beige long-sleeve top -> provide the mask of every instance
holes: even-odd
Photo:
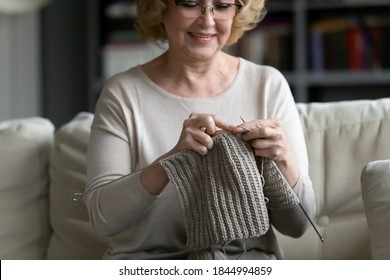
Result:
[[[111,246],[106,252],[104,258],[115,259],[181,259],[187,257],[189,250],[186,245],[186,236],[183,219],[175,187],[170,182],[159,196],[153,196],[144,189],[140,181],[140,170],[174,147],[179,138],[184,120],[193,112],[215,114],[223,120],[233,123],[241,123],[240,116],[247,120],[278,118],[282,121],[286,137],[299,165],[299,179],[294,189],[302,205],[312,218],[315,213],[316,207],[311,181],[308,175],[308,161],[306,147],[298,113],[288,84],[280,72],[271,67],[257,65],[240,58],[239,70],[233,83],[219,96],[208,98],[185,98],[174,95],[166,91],[149,79],[140,66],[119,74],[107,81],[97,105],[88,147],[87,180],[85,201],[89,212],[91,221],[96,232],[111,237]],[[273,227],[266,234],[258,238],[234,241],[223,248],[229,258],[282,258],[283,254],[276,240]],[[273,226],[286,235],[299,236],[307,229],[309,223],[299,207],[290,209],[270,211],[270,219]]]

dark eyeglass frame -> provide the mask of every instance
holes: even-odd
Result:
[[[201,11],[201,15],[204,15],[205,12],[207,7],[208,7],[212,8],[210,9],[213,15],[214,15],[214,8],[219,5],[224,5],[229,7],[236,6],[237,8],[237,13],[241,9],[243,5],[238,3],[224,3],[222,2],[217,4],[207,5],[203,3],[197,1],[185,0],[175,0],[175,4],[178,6],[181,6],[186,3],[194,3],[192,4],[199,6],[197,7],[202,7]]]

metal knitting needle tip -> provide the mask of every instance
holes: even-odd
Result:
[[[249,129],[241,125],[238,126],[240,127],[246,131],[246,132],[251,131]],[[244,123],[246,123],[244,119],[240,116],[241,121]]]
[[[323,238],[319,232],[310,218],[304,209],[300,202],[299,201],[299,206],[300,206],[303,212],[309,221],[316,232],[322,243],[324,243],[324,239]]]

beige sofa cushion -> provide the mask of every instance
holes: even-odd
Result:
[[[362,195],[364,203],[367,220],[370,233],[371,253],[372,259],[385,259],[390,260],[390,160],[382,160],[368,163],[362,171],[361,178]]]
[[[54,127],[49,120],[38,118],[29,118],[0,122],[0,259],[40,259],[45,258],[51,231],[49,223],[47,194],[49,185],[48,174],[48,160],[53,140]]]
[[[297,104],[299,111],[308,149],[310,174],[312,179],[317,202],[317,216],[315,222],[325,240],[324,244],[321,243],[314,230],[310,227],[302,238],[295,240],[285,237],[280,238],[287,259],[370,259],[369,232],[365,217],[360,185],[360,172],[368,161],[390,158],[389,140],[390,136],[390,98],[389,99],[349,101],[326,103]]]
[[[47,259],[100,259],[106,247],[106,241],[102,238],[96,236],[92,229],[83,200],[76,202],[72,200],[73,193],[84,193],[86,177],[86,153],[92,119],[93,115],[89,113],[80,113],[73,119],[58,130],[55,136],[55,145],[50,160],[50,175],[51,179],[50,190],[50,219],[54,231],[48,251]]]

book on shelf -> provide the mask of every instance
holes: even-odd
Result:
[[[363,58],[364,54],[364,48],[365,48],[362,31],[358,26],[353,26],[347,30],[345,36],[346,34],[346,48],[348,48],[348,56],[347,61],[348,59],[347,67],[343,69],[348,69],[352,71],[357,71],[363,69],[364,69],[365,65]]]
[[[379,16],[355,17],[348,17],[325,19],[313,22],[310,27],[310,55],[311,69],[316,72],[339,70],[344,71],[363,71],[381,69],[389,69],[390,67],[388,60],[389,55],[386,50],[389,46],[390,37],[389,33],[390,27],[390,19]]]

